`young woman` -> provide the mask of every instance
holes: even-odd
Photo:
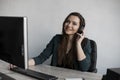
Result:
[[[88,71],[89,68],[91,63],[91,57],[90,55],[91,51],[91,47],[89,39],[84,36],[85,21],[81,14],[77,12],[73,12],[68,15],[63,23],[62,34],[58,35],[55,35],[52,39],[47,46],[39,56],[35,57],[34,58],[29,60],[29,65],[35,65],[40,64],[42,63],[52,55],[51,66],[54,66],[67,68],[74,69],[82,71]]]

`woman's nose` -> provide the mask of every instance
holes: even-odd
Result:
[[[70,23],[69,22],[68,27],[72,27],[72,23]]]

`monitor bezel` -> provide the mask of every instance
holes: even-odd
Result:
[[[23,28],[24,26],[24,36],[23,34],[24,38],[24,61],[25,69],[28,69],[28,30],[27,17],[23,17],[24,23],[23,21],[24,25]]]

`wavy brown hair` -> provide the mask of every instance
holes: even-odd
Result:
[[[61,64],[64,68],[66,64],[67,66],[68,64],[69,68],[73,68],[73,64],[74,66],[73,61],[78,58],[77,57],[76,42],[76,37],[78,36],[74,35],[72,42],[72,46],[69,52],[68,59],[70,59],[66,61],[66,57],[65,57],[67,49],[68,39],[68,35],[65,33],[64,26],[66,22],[70,16],[76,16],[80,19],[80,23],[79,28],[77,32],[80,33],[82,29],[83,30],[85,26],[85,21],[81,14],[77,12],[73,12],[69,14],[65,19],[63,23],[62,34],[62,39],[60,45],[59,43],[58,52],[58,65],[61,66]]]

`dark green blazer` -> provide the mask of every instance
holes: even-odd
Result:
[[[44,49],[42,53],[40,53],[40,55],[36,57],[32,58],[35,60],[35,65],[40,64],[44,62],[46,60],[52,55],[51,66],[57,66],[58,64],[57,52],[58,46],[62,38],[62,35],[55,35],[52,39],[48,44],[45,49]],[[89,68],[91,63],[91,58],[90,53],[91,55],[91,49],[90,40],[88,38],[83,38],[85,39],[81,42],[83,43],[84,42],[86,43],[82,45],[83,50],[86,56],[86,58],[84,60],[80,61],[75,60],[74,63],[74,69],[82,71],[88,71]]]

